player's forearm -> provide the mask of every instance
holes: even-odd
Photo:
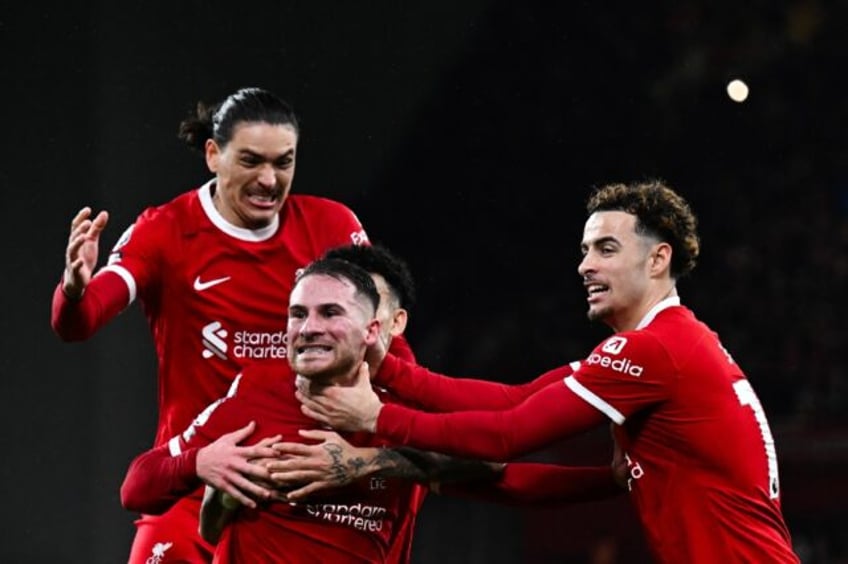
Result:
[[[62,289],[62,281],[54,289],[51,307],[51,326],[56,334],[64,341],[80,341],[89,338],[106,323],[117,315],[129,304],[129,292],[123,280],[115,273],[107,272],[93,278],[80,299],[75,301],[67,297]]]
[[[339,448],[328,448],[327,451],[331,457],[330,471],[333,476],[333,482],[340,484],[345,484],[362,477],[370,475],[376,475],[400,478],[418,482],[428,482],[429,478],[425,469],[414,463],[396,449],[389,448],[361,447],[348,452]]]
[[[120,491],[122,506],[128,510],[150,514],[160,514],[170,508],[176,501],[195,490],[203,483],[196,475],[196,461],[197,449],[190,449],[176,456],[171,456],[167,445],[162,445],[138,456],[131,462]]]
[[[564,385],[557,382],[549,385],[513,409],[500,411],[471,411],[441,414],[428,413],[412,410],[392,403],[382,406],[377,422],[377,433],[395,443],[459,456],[497,461],[507,461],[541,448],[556,440],[568,437],[603,423],[604,415],[577,396]]]
[[[405,464],[410,464],[419,470],[428,483],[483,482],[497,480],[500,476],[505,464],[451,456],[436,452],[421,450],[409,447],[397,447],[390,450],[401,456]]]
[[[516,406],[533,394],[553,382],[561,380],[573,372],[572,366],[564,366],[545,373],[532,381],[521,385],[509,385],[486,380],[446,376],[430,371],[423,367],[388,356],[377,374],[375,382],[388,388],[398,397],[406,402],[414,404],[424,410],[435,412],[447,412],[469,410],[493,410],[506,409]]]
[[[444,485],[440,493],[516,505],[548,506],[608,499],[626,491],[616,483],[610,466],[588,467],[573,467],[536,463],[509,463],[505,467],[499,480],[488,482],[469,482]]]

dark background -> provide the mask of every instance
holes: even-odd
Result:
[[[6,211],[2,259],[2,507],[0,561],[18,563],[125,562],[133,532],[132,515],[120,508],[117,491],[130,458],[151,445],[155,423],[155,366],[151,339],[137,305],[85,344],[62,344],[49,328],[50,297],[61,273],[69,220],[83,204],[111,211],[103,245],[108,248],[146,205],[161,203],[209,178],[203,162],[176,141],[176,125],[197,100],[217,101],[243,85],[269,87],[293,103],[303,123],[295,191],[336,197],[356,210],[373,239],[407,257],[421,287],[409,337],[423,363],[449,373],[519,382],[584,355],[606,332],[585,322],[585,299],[576,274],[586,195],[594,185],[661,176],[689,199],[700,216],[703,253],[698,270],[678,286],[683,300],[720,334],[757,389],[776,435],[786,517],[805,563],[846,562],[848,440],[845,298],[848,274],[848,104],[845,97],[848,7],[844,1],[591,3],[482,1],[410,3],[229,3],[187,0],[165,6],[130,2],[65,3],[46,9],[35,3],[4,3],[0,10],[0,121],[7,132],[0,151],[0,184]],[[419,521],[415,562],[643,562],[647,557],[627,499],[555,509],[524,509],[431,496]],[[551,448],[532,458],[568,463],[607,462],[610,439],[601,431]],[[724,87],[735,76],[747,80],[752,94],[742,105],[729,100]]]

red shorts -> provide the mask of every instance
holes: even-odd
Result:
[[[169,511],[161,515],[142,515],[135,523],[137,529],[127,564],[207,564],[211,562],[214,547],[202,539],[198,533],[200,500],[194,497],[180,499]]]

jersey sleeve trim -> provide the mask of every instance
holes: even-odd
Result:
[[[567,376],[564,381],[565,385],[574,393],[588,403],[603,413],[615,423],[619,425],[623,424],[625,420],[624,415],[580,383],[572,376]]]
[[[168,449],[171,456],[179,456],[182,452],[180,441],[180,436],[175,436],[168,441]]]
[[[120,265],[112,264],[101,269],[100,272],[112,272],[118,275],[125,283],[128,289],[129,296],[127,306],[131,304],[135,301],[137,294],[137,285],[133,276],[127,269]]]

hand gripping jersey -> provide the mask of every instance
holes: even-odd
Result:
[[[242,507],[233,522],[226,527],[216,549],[214,562],[286,563],[329,562],[342,564],[349,562],[384,562],[397,529],[403,520],[402,514],[410,505],[416,484],[400,479],[368,477],[350,485],[298,504],[272,503],[253,510]],[[247,367],[234,382],[229,394],[206,409],[183,434],[172,439],[169,444],[173,455],[208,444],[222,435],[242,427],[252,420],[257,422],[257,429],[245,444],[249,444],[268,436],[282,434],[285,440],[303,441],[296,432],[300,429],[315,428],[315,422],[302,414],[299,403],[294,396],[294,375],[285,361],[257,363]],[[345,437],[358,446],[386,446],[385,442],[365,433]]]

